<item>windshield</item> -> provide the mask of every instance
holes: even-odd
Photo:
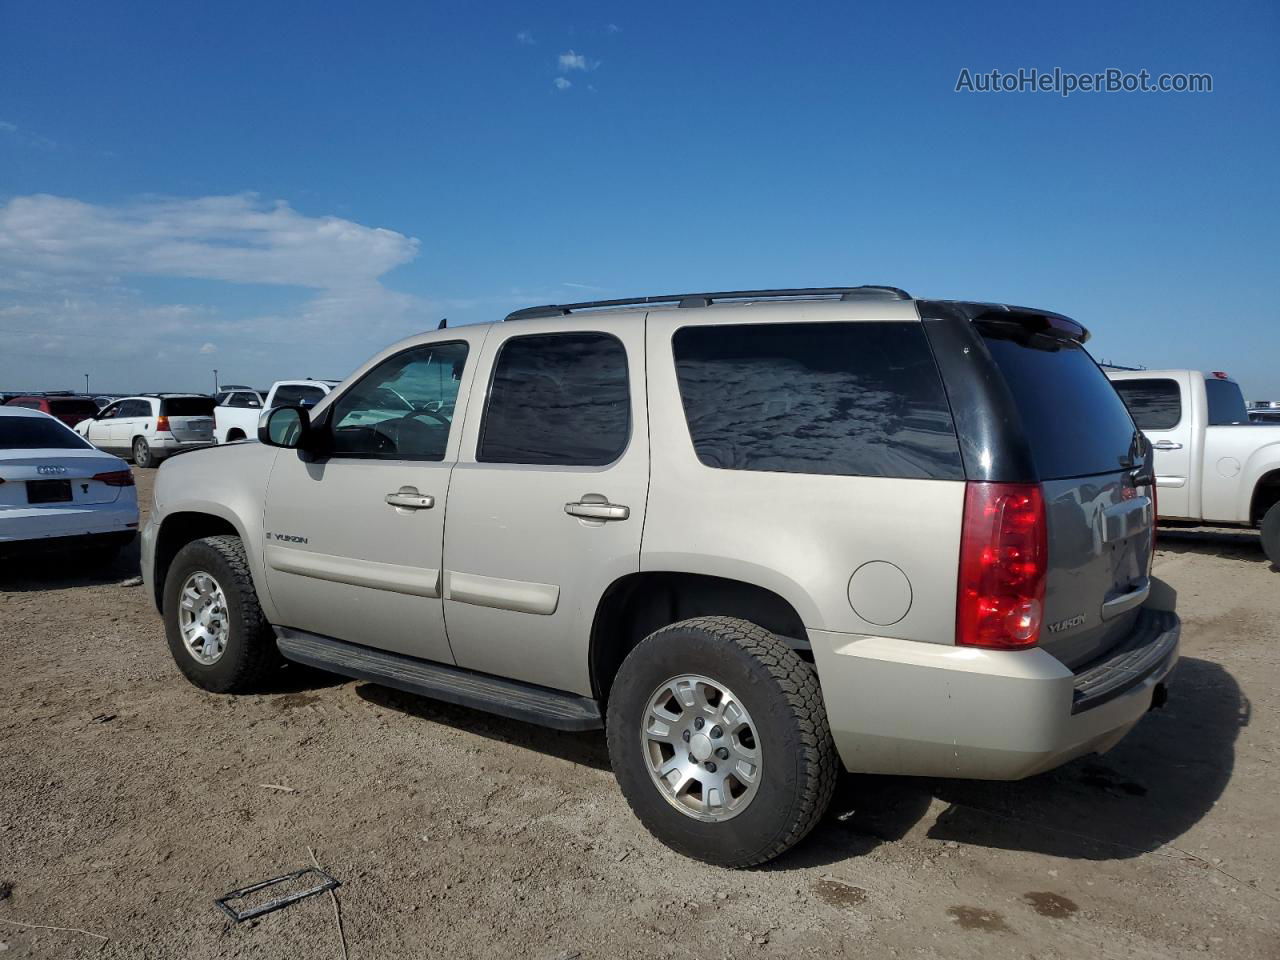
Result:
[[[57,421],[40,416],[26,416],[12,417],[0,417],[0,450],[55,449],[83,449],[91,446],[84,439]]]
[[[1062,479],[1108,473],[1121,469],[1132,455],[1137,438],[1135,424],[1119,394],[1083,347],[1076,343],[1020,334],[1008,327],[980,325],[987,348],[1001,370],[1017,404],[1040,479]]]
[[[1248,423],[1250,420],[1240,386],[1232,381],[1206,377],[1206,389],[1209,425],[1223,425]]]

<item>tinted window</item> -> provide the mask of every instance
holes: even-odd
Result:
[[[239,408],[260,408],[261,404],[257,396],[251,393],[243,392],[232,393],[227,402],[230,407]]]
[[[1127,379],[1112,382],[1114,386],[1128,408],[1139,428],[1145,430],[1162,430],[1175,428],[1181,420],[1181,396],[1179,383],[1170,379]]]
[[[1093,475],[1117,471],[1129,460],[1137,442],[1134,422],[1112,384],[1081,345],[1040,336],[1030,336],[1016,328],[982,325],[983,336],[1014,397],[1040,478],[1047,480]]]
[[[625,348],[616,337],[599,333],[520,336],[507,341],[498,353],[477,453],[478,461],[556,465],[603,465],[613,461],[624,451],[630,434],[630,402]]]
[[[79,449],[92,446],[57,421],[35,416],[0,416],[0,449],[6,450],[23,449]]]
[[[313,406],[326,396],[326,392],[322,387],[307,385],[283,385],[276,390],[272,405],[277,406],[293,405],[309,408]]]
[[[189,417],[205,417],[212,416],[215,404],[213,398],[207,397],[178,397],[161,399],[161,414],[166,416]]]
[[[97,406],[92,400],[85,398],[72,398],[68,399],[54,399],[49,401],[50,412],[58,416],[79,415],[83,417],[96,415],[98,410]]]
[[[1213,425],[1228,425],[1250,422],[1242,392],[1236,383],[1215,378],[1206,378],[1206,389],[1208,409],[1208,424]]]
[[[118,416],[130,418],[146,418],[152,416],[152,408],[151,401],[143,399],[127,400],[121,405],[122,409]]]
[[[395,355],[375,367],[334,403],[331,420],[334,452],[340,455],[378,456],[400,459],[443,460],[468,347],[464,342],[422,345]]]
[[[688,327],[675,332],[673,346],[680,391],[696,455],[704,465],[727,469],[855,476],[963,479],[963,469],[950,411],[922,326],[916,323],[802,323]]]

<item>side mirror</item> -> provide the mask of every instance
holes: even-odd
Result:
[[[308,411],[301,406],[280,406],[266,412],[259,418],[258,439],[262,444],[289,449],[302,449],[306,447],[311,436],[311,423]]]

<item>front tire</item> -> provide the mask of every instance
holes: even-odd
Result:
[[[134,439],[132,447],[135,465],[141,468],[148,468],[153,467],[155,463],[155,459],[148,442],[144,437],[138,437]]]
[[[1261,525],[1261,539],[1264,552],[1274,566],[1280,567],[1280,501],[1271,506],[1264,516]]]
[[[828,807],[838,774],[838,761],[815,671],[781,640],[755,624],[728,617],[701,617],[664,627],[637,645],[623,662],[611,689],[607,720],[608,745],[615,776],[634,813],[656,838],[679,853],[719,866],[742,868],[762,864],[784,853],[813,829]]]
[[[240,693],[260,688],[282,662],[272,630],[260,608],[242,541],[236,536],[207,537],[187,544],[178,552],[168,570],[162,599],[166,634],[172,656],[181,672],[195,685],[215,693]]]

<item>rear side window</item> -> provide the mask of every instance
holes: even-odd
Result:
[[[681,396],[696,455],[705,466],[726,469],[793,473],[958,480],[965,477],[953,421],[923,327],[917,323],[860,322],[764,324],[684,327],[675,333],[672,344]]]
[[[183,417],[199,417],[212,416],[215,404],[213,398],[205,397],[178,397],[161,399],[161,415]]]
[[[1235,382],[1215,378],[1206,378],[1206,389],[1209,425],[1224,425],[1248,423],[1249,417],[1241,389]]]
[[[1133,457],[1137,442],[1134,420],[1110,381],[1080,344],[1026,334],[1015,327],[980,325],[984,341],[1013,394],[1040,478],[1044,480],[1088,476],[1118,471]]]
[[[125,401],[121,406],[121,411],[119,416],[123,417],[138,418],[144,418],[152,416],[152,406],[149,400],[141,399]]]
[[[74,415],[87,416],[95,416],[98,410],[97,406],[91,399],[54,399],[49,401],[50,411],[53,415],[64,416]]]
[[[575,333],[515,337],[504,343],[497,357],[476,457],[477,461],[545,465],[605,465],[617,459],[626,447],[630,432],[630,403],[626,350],[617,338],[603,333]]]
[[[1131,379],[1113,381],[1114,386],[1132,415],[1138,427],[1143,430],[1163,430],[1177,427],[1182,417],[1180,385],[1174,380],[1163,378]]]
[[[307,385],[281,385],[276,391],[272,403],[274,407],[284,406],[288,405],[309,408],[313,406],[326,396],[326,392],[322,387]]]
[[[27,416],[0,416],[0,450],[53,449],[81,449],[92,446],[60,422],[41,417]]]

